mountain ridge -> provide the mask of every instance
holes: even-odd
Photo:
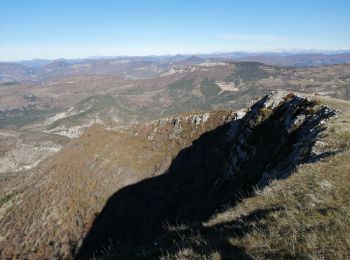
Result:
[[[177,174],[168,175],[168,171],[177,172],[187,178],[189,184],[197,169],[212,169],[213,172],[225,172],[227,161],[219,167],[219,162],[229,159],[229,148],[234,142],[234,125],[239,124],[242,116],[230,111],[190,114],[176,118],[161,119],[148,124],[127,128],[122,132],[107,130],[95,125],[80,137],[72,140],[58,153],[40,164],[31,172],[1,181],[2,187],[17,187],[12,189],[5,188],[0,196],[4,199],[1,220],[2,224],[0,245],[2,256],[24,255],[30,258],[41,257],[73,257],[79,248],[83,259],[86,255],[86,248],[95,249],[89,247],[89,238],[83,243],[84,236],[94,225],[94,220],[109,197],[119,189],[134,189],[131,187],[143,187],[143,183],[153,183],[153,179],[175,178],[169,185],[155,187],[154,192],[163,190],[175,192],[173,185],[178,181]],[[257,124],[256,129],[274,114],[275,108],[290,113],[296,118],[299,113],[307,113],[303,121],[296,120],[306,127],[311,118],[319,123],[323,117],[317,117],[317,111],[322,111],[323,107],[317,102],[311,102],[285,92],[276,98],[276,104],[271,107],[267,106],[271,111],[267,113],[261,106],[267,100],[258,102],[256,106],[261,108],[254,118]],[[223,202],[230,196],[215,196],[202,187],[206,187],[206,183],[212,185],[215,181],[205,178],[192,187],[202,194],[212,195],[213,209],[206,212],[206,207],[202,207],[205,200],[197,200],[198,213],[192,216],[203,218],[208,217],[227,203]],[[332,157],[332,151],[337,151],[338,145],[331,143],[328,148],[320,150],[320,154]],[[185,204],[190,203],[189,199],[184,197],[182,206],[185,217],[189,209]],[[16,229],[29,218],[33,220],[23,231]],[[170,211],[177,210],[175,204],[159,203]],[[149,220],[151,220],[163,211],[154,210]],[[151,224],[146,230],[163,230],[162,225],[154,229]],[[24,178],[20,185],[13,186],[19,179]],[[221,191],[230,193],[230,185]],[[134,193],[146,199],[148,194]],[[135,223],[135,232],[142,232]],[[299,130],[300,125],[296,129],[290,128],[292,133]],[[186,175],[187,169],[192,169],[192,174]],[[226,177],[217,183],[224,185]],[[248,114],[254,114],[254,105]],[[324,114],[325,118],[333,115],[332,114]],[[177,198],[169,195],[163,198]],[[122,195],[127,200],[133,198]],[[311,148],[309,144],[302,143],[307,147]],[[299,158],[294,164],[301,163]],[[16,219],[20,215],[25,219]],[[102,242],[109,236],[103,236]],[[130,254],[128,250],[121,254]],[[129,214],[130,220],[135,217]],[[294,106],[292,100],[297,100]],[[273,94],[268,100],[277,95]],[[191,185],[184,185],[190,189]],[[61,232],[66,233],[63,238]],[[225,200],[216,200],[220,197]]]

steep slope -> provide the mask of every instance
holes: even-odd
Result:
[[[105,250],[105,258],[114,257],[121,259],[133,257],[150,258],[159,256],[163,259],[348,259],[350,255],[350,221],[349,217],[350,211],[349,189],[350,165],[348,159],[350,155],[350,102],[340,100],[320,98],[321,102],[329,105],[341,111],[339,117],[324,124],[326,128],[314,145],[313,152],[319,155],[328,151],[339,151],[335,155],[323,158],[317,162],[308,163],[298,166],[293,175],[287,179],[274,181],[268,186],[263,189],[255,188],[253,197],[239,196],[240,203],[235,207],[227,207],[221,212],[210,217],[208,221],[185,223],[178,222],[171,225],[164,223],[165,235],[156,238],[154,243],[146,243],[137,249],[113,245]]]
[[[80,244],[83,237],[89,229],[95,216],[102,208],[106,200],[118,189],[146,178],[161,174],[166,171],[175,155],[181,150],[188,146],[203,133],[211,130],[236,117],[232,111],[218,111],[204,114],[189,114],[173,118],[166,118],[119,132],[106,130],[99,126],[95,125],[79,138],[73,140],[55,155],[31,171],[8,176],[0,179],[0,258],[19,256],[20,258],[61,257],[71,256]]]
[[[153,244],[153,248],[148,257],[159,257],[164,249],[157,246],[159,237],[165,236],[167,232],[163,226],[185,225],[189,223],[205,221],[224,206],[229,205],[234,205],[239,202],[238,196],[249,196],[257,185],[262,186],[269,183],[269,178],[284,178],[290,175],[297,165],[308,160],[316,161],[319,157],[329,155],[324,151],[316,156],[312,150],[321,131],[323,121],[335,115],[333,111],[317,102],[296,96],[294,94],[276,93],[264,97],[254,105],[242,119],[234,121],[208,132],[195,141],[192,146],[181,151],[174,160],[166,173],[123,188],[114,194],[108,201],[103,210],[96,219],[79,252],[78,258],[85,259],[106,254],[106,248],[114,248],[119,257],[130,258],[139,256],[146,244]],[[141,251],[123,250],[127,247],[139,247]]]

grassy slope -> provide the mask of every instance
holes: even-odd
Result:
[[[349,161],[350,155],[350,102],[324,98],[319,98],[323,102],[343,112],[338,118],[327,123],[327,129],[320,141],[340,150],[339,153],[315,163],[306,164],[299,166],[294,175],[284,180],[275,181],[263,190],[256,192],[256,196],[245,198],[236,206],[214,216],[207,222],[165,227],[170,231],[166,236],[159,238],[158,246],[141,249],[141,256],[152,257],[155,247],[162,248],[164,259],[231,259],[236,257],[263,259],[269,258],[346,259],[350,257],[350,165]]]
[[[16,254],[30,258],[28,259],[51,258],[55,253],[58,257],[64,258],[61,253],[68,256],[89,229],[95,216],[103,207],[108,198],[119,189],[146,178],[161,174],[168,169],[172,159],[177,155],[179,151],[190,145],[192,141],[198,139],[200,135],[221,125],[231,116],[232,111],[219,111],[210,113],[205,123],[199,124],[191,123],[193,118],[199,115],[187,114],[174,119],[168,118],[137,126],[124,132],[108,131],[97,125],[93,125],[80,137],[72,140],[59,152],[32,171],[0,179],[0,259],[7,257],[12,257]],[[48,246],[48,241],[52,241],[52,246]]]

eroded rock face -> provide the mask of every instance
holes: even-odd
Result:
[[[235,136],[236,140],[229,157],[226,174],[227,177],[240,182],[243,186],[262,185],[268,183],[271,179],[287,177],[295,165],[309,159],[314,145],[318,136],[322,130],[323,124],[328,119],[336,115],[336,112],[327,107],[316,102],[293,94],[288,94],[281,92],[273,92],[263,98],[253,105],[247,115],[242,119],[239,127],[231,131]]]

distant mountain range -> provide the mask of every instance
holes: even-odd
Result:
[[[260,53],[238,52],[189,55],[185,54],[156,56],[129,56],[107,57],[93,57],[85,59],[59,59],[55,60],[37,59],[14,62],[0,62],[0,83],[12,84],[15,82],[46,82],[51,80],[55,80],[71,76],[96,75],[114,75],[125,78],[134,79],[153,78],[158,76],[172,68],[187,67],[207,62],[234,61],[243,61],[258,62],[270,65],[297,67],[315,66],[350,63],[350,51],[339,52],[335,51],[333,52],[322,53],[280,52]]]
[[[257,97],[267,94],[272,90],[296,91],[344,99],[350,99],[350,64],[333,65],[309,67],[285,67],[252,62],[214,61],[201,58],[197,56],[192,56],[179,62],[179,57],[174,58],[178,61],[164,63],[147,61],[99,60],[90,60],[83,63],[70,64],[64,61],[60,60],[35,68],[27,68],[20,64],[11,64],[17,74],[14,82],[5,82],[0,85],[0,128],[16,129],[26,127],[34,128],[38,130],[72,137],[80,135],[87,127],[97,122],[113,126],[123,126],[137,122],[143,122],[177,114],[187,112],[209,111],[221,109],[237,109],[244,107]]]

